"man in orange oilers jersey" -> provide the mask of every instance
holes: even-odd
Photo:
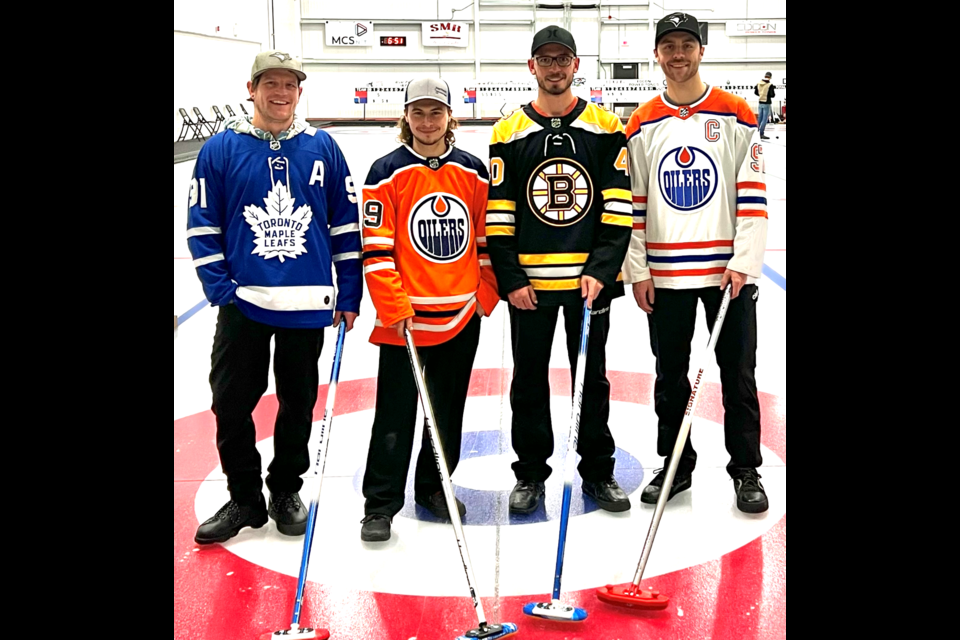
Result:
[[[485,218],[489,181],[487,169],[478,158],[453,146],[456,123],[452,116],[449,86],[443,80],[428,78],[411,81],[407,88],[404,114],[399,122],[401,147],[374,162],[363,188],[363,223],[364,275],[378,316],[370,340],[380,346],[376,410],[363,485],[365,510],[360,539],[370,542],[389,540],[391,519],[403,507],[405,486],[416,427],[418,395],[405,346],[403,327],[412,333],[420,357],[450,474],[459,462],[463,414],[474,358],[479,341],[480,319],[491,312],[500,299],[486,247]],[[449,518],[429,439],[424,432],[415,474],[415,501],[439,518]],[[461,517],[466,509],[457,501]]]
[[[726,469],[733,479],[738,509],[752,513],[766,511],[769,505],[756,468],[761,465],[759,404],[755,376],[757,338],[756,304],[766,242],[767,216],[762,150],[755,117],[745,100],[703,83],[698,72],[704,51],[698,20],[689,14],[673,13],[658,21],[654,52],[667,80],[667,91],[635,110],[627,126],[634,222],[632,239],[623,270],[625,283],[632,283],[635,300],[648,315],[652,350],[657,359],[655,409],[658,416],[658,454],[667,457],[672,453],[691,391],[687,376],[698,301],[703,302],[711,332],[727,284],[732,284],[732,299],[716,348],[723,392],[725,442],[731,460]],[[690,487],[697,456],[688,438],[669,497]],[[643,489],[641,502],[656,504],[663,482],[662,472]]]

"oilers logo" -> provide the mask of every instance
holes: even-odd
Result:
[[[583,219],[590,208],[593,198],[593,189],[591,180],[585,169],[578,162],[565,158],[554,158],[544,162],[535,169],[529,180],[527,190],[529,206],[534,215],[547,224],[560,227],[572,225]]]
[[[662,160],[658,169],[658,179],[661,195],[675,210],[682,212],[692,212],[706,205],[716,193],[718,179],[716,166],[712,158],[703,150],[690,146],[682,146],[667,152]]]
[[[414,248],[422,256],[431,262],[444,263],[455,261],[465,254],[470,241],[471,223],[467,207],[459,198],[447,193],[433,193],[419,200],[414,206],[409,217],[409,234]]]

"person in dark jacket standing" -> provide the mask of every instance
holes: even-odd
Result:
[[[755,90],[755,95],[759,96],[758,111],[758,121],[760,136],[761,140],[769,140],[769,137],[765,136],[765,127],[770,116],[772,100],[775,96],[775,88],[771,82],[772,72],[766,72],[763,80],[756,85]]]

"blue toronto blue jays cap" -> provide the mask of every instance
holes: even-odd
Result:
[[[421,99],[432,99],[441,102],[447,106],[452,108],[451,96],[449,86],[444,80],[437,78],[423,78],[410,81],[407,86],[404,101],[404,106]]]

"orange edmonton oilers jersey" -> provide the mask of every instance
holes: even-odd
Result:
[[[413,316],[413,337],[417,346],[431,346],[448,341],[460,332],[475,314],[478,301],[488,315],[499,301],[495,278],[486,248],[485,219],[489,180],[487,169],[477,157],[451,146],[440,158],[424,158],[405,145],[374,162],[362,189],[364,277],[378,316],[370,340],[374,344],[404,345],[404,340],[389,326]]]

